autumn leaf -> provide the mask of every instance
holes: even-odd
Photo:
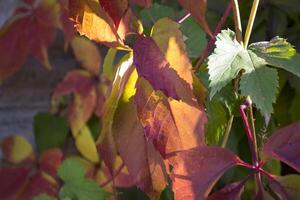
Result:
[[[207,0],[178,0],[182,7],[186,9],[197,21],[202,27],[206,33],[212,37],[213,34],[212,33],[207,22],[206,18],[207,4]]]
[[[170,66],[178,73],[178,76],[188,83],[192,87],[193,80],[192,75],[192,65],[186,52],[186,47],[184,41],[182,32],[180,30],[180,24],[168,18],[162,18],[155,23],[152,28],[151,35],[152,38],[163,53],[165,55],[165,59],[169,62]]]
[[[5,190],[0,190],[0,198],[5,197],[4,199],[19,199],[30,200],[34,197],[40,194],[47,194],[52,197],[55,197],[58,191],[59,185],[56,178],[57,170],[61,162],[63,156],[61,151],[58,149],[51,149],[43,152],[39,161],[32,160],[28,160],[22,168],[22,160],[18,160],[18,163],[16,160],[12,160],[14,164],[19,164],[19,167],[5,168],[1,168],[0,171],[1,183],[5,183],[7,185],[0,188]],[[18,148],[13,148],[15,153],[22,156],[28,150],[28,145],[24,147],[24,142],[29,144],[27,140],[23,139],[22,140],[23,145],[19,144]],[[17,144],[11,143],[12,147]],[[8,138],[4,140],[5,142],[11,138]],[[32,148],[30,145],[30,149]]]
[[[31,144],[24,137],[20,135],[14,135],[16,136],[12,136],[8,137],[1,141],[1,151],[2,149],[4,159],[12,163],[17,164],[21,163],[25,161],[33,161],[35,158]]]
[[[227,170],[241,162],[239,158],[230,151],[229,150],[217,147],[199,147],[177,153],[176,163],[172,163],[174,168],[171,177],[173,181],[173,188],[175,200],[203,199],[207,198],[211,190],[214,185],[218,180]]]
[[[300,142],[299,131],[300,125],[299,123],[295,123],[288,126],[278,130],[274,132],[270,138],[268,139],[263,148],[262,153],[264,157],[264,159],[276,159],[286,163],[287,164],[292,167],[299,172],[300,172],[300,158],[299,160],[300,150],[299,146]]]
[[[129,82],[120,101],[114,118],[113,129],[114,136],[117,148],[128,169],[129,173],[132,178],[135,185],[147,193],[151,198],[156,199],[158,198],[161,192],[165,187],[167,183],[167,170],[161,155],[154,148],[153,144],[146,139],[143,128],[139,122],[135,106],[131,97],[135,94],[134,87],[135,89],[135,80],[130,85],[130,79]],[[123,123],[125,119],[127,123]]]
[[[168,155],[178,151],[189,149],[204,144],[204,126],[207,120],[203,108],[194,103],[188,104],[182,101],[178,101],[173,99],[169,99],[161,93],[155,92],[149,83],[145,79],[140,78],[137,84],[137,91],[134,98],[139,118],[148,139],[152,141],[156,149],[160,152],[162,156],[166,158]]]
[[[112,134],[112,130],[113,118],[120,98],[123,92],[129,78],[133,70],[132,61],[132,54],[130,53],[124,56],[119,63],[117,72],[109,95],[104,104],[103,111],[103,117],[101,134],[97,140],[97,148],[104,161],[106,165],[109,169],[111,173],[114,168],[114,164],[117,153],[116,151],[115,142]]]
[[[101,58],[100,53],[97,46],[91,41],[83,37],[79,37],[77,36],[76,38],[75,36],[71,42],[71,45],[76,58],[81,64],[81,66],[87,70],[92,74],[96,76],[99,75],[101,68]]]
[[[166,96],[171,97],[178,100],[181,99],[192,99],[192,93],[190,85],[184,80],[179,76],[176,70],[172,68],[159,48],[151,38],[147,37],[140,36],[135,43],[133,47],[134,55],[133,59],[139,75],[149,81],[152,86],[155,90],[161,90]]]
[[[114,22],[116,29],[118,29],[121,19],[125,13],[128,8],[129,4],[128,5],[128,0],[99,0],[101,7],[107,12]]]
[[[47,49],[54,41],[57,29],[62,27],[60,19],[60,6],[56,0],[42,0],[35,6],[29,5],[29,9],[21,9],[17,14],[21,16],[12,23],[7,26],[2,28],[0,32],[0,58],[1,62],[0,73],[0,80],[4,79],[18,70],[24,63],[30,54],[34,56],[37,60],[48,68],[51,68],[48,58]],[[19,49],[16,54],[15,49]]]

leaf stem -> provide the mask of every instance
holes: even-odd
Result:
[[[233,5],[233,4],[232,0],[228,3],[228,5],[221,19],[217,25],[214,31],[213,36],[210,40],[206,47],[206,48],[202,53],[199,58],[195,66],[194,71],[198,71],[201,65],[208,55],[216,40],[216,37],[217,35],[221,30],[224,27],[226,20],[228,17],[232,9]]]
[[[246,104],[242,104],[240,107],[240,111],[244,125],[247,135],[249,146],[252,158],[253,167],[258,170],[255,175],[255,179],[257,192],[257,196],[261,196],[262,195],[263,187],[261,177],[261,173],[259,170],[261,166],[258,160],[258,153],[256,141],[256,137],[254,136],[252,132],[249,124],[248,119],[245,112],[246,109],[249,108],[251,114],[252,107],[252,103],[250,98],[248,96],[247,99]],[[252,117],[253,120],[253,112],[252,110],[252,115],[250,114]]]
[[[191,13],[188,13],[186,14],[176,21],[180,24],[182,23],[191,16]]]
[[[233,113],[232,115],[231,113],[228,121],[227,124],[227,125],[223,139],[221,147],[225,148],[227,144],[230,133],[231,130],[234,117]]]
[[[254,0],[253,3],[249,19],[245,35],[244,42],[244,47],[247,48],[251,34],[253,27],[254,22],[256,15],[258,7],[260,1],[258,0]]]
[[[240,15],[239,5],[238,0],[232,0],[233,2],[233,12],[235,28],[236,38],[238,42],[243,43],[242,28],[241,20]]]

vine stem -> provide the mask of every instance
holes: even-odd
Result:
[[[233,113],[232,115],[231,113],[228,121],[227,124],[227,125],[223,139],[221,147],[225,148],[227,144],[229,137],[232,126],[233,121],[234,117]]]
[[[251,11],[247,27],[244,40],[244,47],[247,48],[251,34],[257,11],[260,0],[254,0],[253,3],[251,10]]]
[[[236,38],[238,42],[243,43],[242,27],[240,15],[240,12],[238,0],[233,0],[233,12],[235,28]]]
[[[200,67],[200,66],[205,59],[208,55],[216,40],[216,37],[217,35],[221,30],[224,26],[225,23],[232,9],[233,5],[233,4],[232,0],[228,3],[228,5],[221,19],[217,25],[214,31],[213,36],[210,40],[206,47],[206,48],[200,56],[195,66],[194,71],[198,71]]]
[[[191,16],[191,13],[188,13],[186,14],[176,21],[180,24],[182,23]]]

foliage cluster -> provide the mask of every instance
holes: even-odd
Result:
[[[13,0],[8,2],[0,1],[1,14],[0,21],[0,82],[20,69],[30,55],[51,70],[47,50],[55,40],[57,30],[63,34],[66,49],[71,49],[79,67],[68,72],[64,78],[53,91],[49,113],[38,113],[34,120],[36,152],[24,137],[17,135],[6,138],[0,144],[3,155],[0,171],[0,199],[20,199],[24,200],[67,199],[77,200],[94,199],[211,199],[290,199],[300,199],[300,122],[299,100],[300,55],[290,41],[299,42],[300,4],[297,0],[282,1],[278,0],[254,0],[250,14],[251,4],[233,0],[229,1],[183,0],[173,1],[127,0]],[[98,45],[107,47],[103,60]],[[251,36],[256,41],[248,45]],[[258,6],[267,11],[259,13]],[[289,40],[281,38],[289,35]],[[244,25],[248,26],[243,34]]]

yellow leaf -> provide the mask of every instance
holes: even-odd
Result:
[[[14,135],[16,136],[11,136],[5,139],[1,142],[1,147],[3,154],[4,158],[8,161],[15,164],[21,163],[22,161],[29,160],[34,160],[34,155],[33,150],[31,145],[23,136],[19,135]]]
[[[74,37],[72,41],[71,40],[71,45],[77,60],[81,63],[83,67],[95,75],[98,75],[100,70],[100,65],[101,59],[99,51],[96,45],[91,41],[83,37]]]
[[[180,30],[180,25],[176,22],[168,18],[162,18],[155,23],[152,29],[151,35],[153,39],[157,45],[164,54],[171,67],[176,70],[179,76],[184,80],[191,86],[193,82],[192,73],[192,66],[187,54],[186,47],[183,38],[183,36]]]
[[[99,42],[103,42],[107,44],[112,47],[123,46],[123,43],[119,40],[118,35],[114,27],[114,24],[112,20],[105,12],[101,7],[97,0],[71,0],[70,3],[71,18],[75,21],[77,31],[82,35],[84,35],[90,39]]]
[[[95,142],[89,129],[87,126],[84,126],[79,132],[75,139],[75,144],[79,152],[86,158],[92,162],[95,163],[99,162],[99,158],[96,147]]]

